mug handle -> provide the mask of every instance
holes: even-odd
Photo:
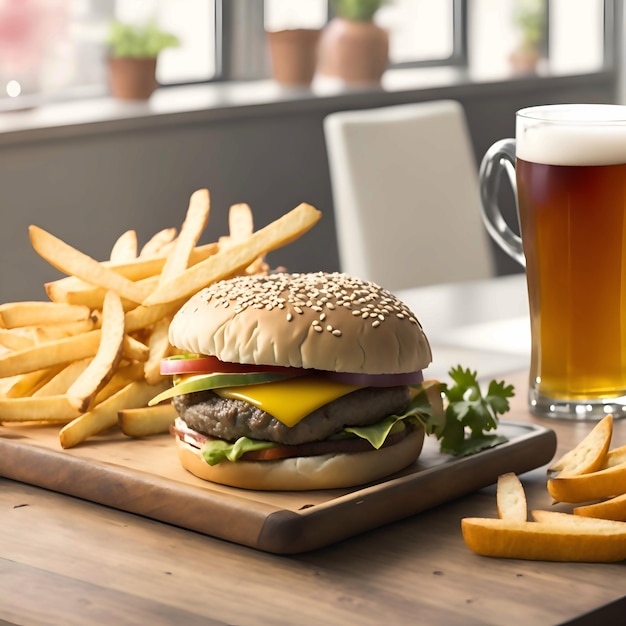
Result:
[[[523,251],[521,238],[511,230],[503,217],[498,204],[497,199],[502,171],[506,171],[517,202],[515,171],[515,139],[503,139],[492,145],[483,158],[479,172],[480,192],[482,216],[487,230],[496,243],[512,258],[525,267],[526,263]]]

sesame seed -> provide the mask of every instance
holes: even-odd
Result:
[[[389,292],[370,282],[365,282],[344,274],[337,273],[327,274],[322,272],[289,274],[279,272],[266,275],[245,275],[215,283],[201,292],[200,299],[214,307],[232,308],[235,315],[244,312],[247,308],[264,309],[264,314],[271,315],[274,309],[281,310],[287,321],[293,321],[296,314],[312,313],[318,320],[310,322],[317,333],[324,329],[338,337],[342,333],[334,326],[341,323],[339,309],[348,309],[351,315],[358,316],[374,327],[387,323],[411,323],[419,326],[419,322],[408,307]],[[387,320],[391,316],[395,317],[393,321]]]
[[[342,335],[342,331],[338,329],[331,330],[333,335],[338,337]]]

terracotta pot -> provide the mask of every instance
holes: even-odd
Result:
[[[121,99],[142,100],[148,99],[157,86],[156,75],[157,58],[108,58],[108,72],[110,91],[113,96]]]
[[[379,83],[387,66],[388,60],[389,41],[387,32],[376,24],[369,22],[354,21],[336,17],[327,24],[320,39],[318,69],[321,74],[342,79],[345,83],[354,84]]]
[[[315,72],[317,59],[317,47],[321,31],[313,29],[292,29],[294,30],[271,31],[267,32],[273,75],[274,79],[281,84],[291,86],[306,86],[311,83]]]
[[[536,72],[538,64],[540,60],[540,55],[536,50],[519,49],[512,52],[509,57],[509,61],[513,70],[517,74],[531,74]]]

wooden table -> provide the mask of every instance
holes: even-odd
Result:
[[[465,547],[460,530],[460,519],[467,516],[496,516],[493,486],[431,510],[316,551],[293,556],[276,556],[0,477],[0,623],[29,624],[260,624],[517,624],[623,624],[624,606],[610,605],[602,615],[586,615],[625,597],[626,588],[624,564],[579,564],[490,559],[475,555]],[[447,331],[464,325],[476,329],[481,320],[495,323],[509,316],[523,315],[523,284],[517,279],[505,279],[487,284],[419,290],[406,299],[423,303],[427,318],[437,319],[440,327],[432,329],[434,352]],[[507,372],[505,378],[518,388],[516,417],[553,428],[557,433],[560,452],[570,448],[586,434],[593,424],[544,420],[530,416],[525,407],[526,374]],[[548,508],[552,505],[545,487],[545,466],[522,475],[531,508]],[[493,299],[487,300],[485,316],[470,308],[478,306],[481,293],[494,293],[508,294],[508,305],[496,316]],[[456,311],[449,325],[436,312],[435,297],[447,308],[456,293],[467,309]],[[615,431],[615,442],[626,443],[626,422],[618,422]],[[458,354],[469,358],[473,349],[462,346]],[[518,306],[510,306],[512,293],[520,294]],[[503,361],[513,364],[508,358],[522,356],[502,353]],[[452,363],[455,355],[447,352]]]

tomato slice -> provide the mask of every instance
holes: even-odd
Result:
[[[230,363],[221,361],[215,357],[211,356],[189,356],[181,355],[162,360],[160,368],[161,373],[165,375],[188,374],[236,373],[234,374],[262,372],[281,373],[294,375],[305,373],[306,370],[299,368],[265,365],[246,364]]]

